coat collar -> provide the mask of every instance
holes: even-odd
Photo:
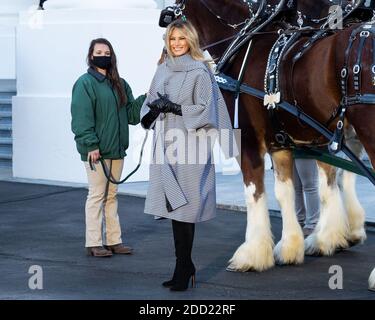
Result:
[[[103,82],[106,78],[106,76],[105,76],[93,68],[91,66],[87,71],[89,74],[96,78],[99,82]]]
[[[170,58],[172,57],[167,57],[166,61],[166,65],[170,70],[175,71],[186,71],[184,72],[189,71],[196,69],[204,69],[205,67],[204,63],[201,61],[196,60],[192,58],[190,54],[186,54],[182,56],[176,57]]]

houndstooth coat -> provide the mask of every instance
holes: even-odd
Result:
[[[146,104],[158,98],[157,93],[167,94],[171,101],[181,105],[182,116],[170,113],[162,114],[150,125],[153,130],[152,158],[150,166],[150,178],[144,213],[190,223],[202,222],[214,218],[216,214],[215,170],[212,155],[213,138],[209,134],[215,131],[210,129],[219,129],[226,132],[229,136],[233,136],[231,121],[223,98],[212,73],[204,62],[194,60],[188,53],[180,57],[168,58],[159,66],[154,77],[147,97],[141,109],[141,119],[151,110]],[[227,152],[223,151],[227,157],[236,155],[233,150]]]

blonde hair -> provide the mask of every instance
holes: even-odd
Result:
[[[186,38],[190,50],[189,52],[192,58],[199,61],[205,61],[205,59],[202,50],[200,49],[198,33],[193,25],[188,21],[184,21],[179,19],[172,22],[167,28],[165,36],[165,46],[167,53],[169,57],[174,58],[170,46],[170,38],[172,33],[175,29],[179,29],[183,33]]]

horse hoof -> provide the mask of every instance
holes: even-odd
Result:
[[[338,253],[357,245],[362,243],[363,242],[359,239],[355,239],[357,240],[348,240],[347,242],[347,246],[340,246],[335,249],[335,253]]]
[[[324,254],[322,250],[320,248],[317,243],[316,235],[313,233],[305,239],[305,255],[308,256],[316,257],[320,257],[324,256]]]
[[[240,270],[235,268],[234,266],[230,265],[226,267],[226,271],[231,272],[244,272]],[[249,271],[251,270],[247,270],[245,271]]]
[[[254,269],[252,267],[248,266],[243,266],[245,265],[239,266],[237,266],[233,264],[231,264],[226,267],[226,271],[231,272],[237,272],[235,273],[241,272],[254,271]]]
[[[364,228],[360,228],[359,230],[353,231],[353,229],[350,233],[350,235],[347,240],[348,242],[348,247],[351,247],[359,244],[363,244],[365,241],[367,237],[366,232]]]
[[[293,264],[299,264],[303,263],[304,259],[304,239],[302,233],[299,235],[294,235],[287,238],[279,241],[279,242],[275,247],[274,252],[274,256],[275,260],[278,265]]]
[[[322,257],[324,256],[322,252],[320,250],[316,250],[316,251],[305,252],[306,257],[307,256],[314,257]]]
[[[274,262],[272,250],[272,242],[268,243],[264,242],[260,243],[260,244],[256,241],[248,242],[244,243],[239,247],[230,260],[226,271],[235,272],[258,271],[263,271],[268,269],[274,266]]]
[[[316,257],[320,257],[324,256],[324,254],[322,250],[317,246],[316,241],[312,236],[308,236],[305,240],[305,255],[307,256]]]
[[[342,252],[351,247],[350,246],[350,245],[346,246],[347,247],[340,246],[335,249],[335,254],[338,253]]]
[[[348,240],[348,248],[355,246],[359,244],[364,243],[359,239],[355,239],[357,240]]]
[[[318,233],[313,233],[305,239],[305,255],[312,256],[330,256],[337,252],[339,252],[347,248],[348,248],[348,244],[347,240],[343,237],[339,237],[329,236],[328,234],[322,235],[316,234]]]
[[[370,275],[368,282],[369,286],[368,289],[372,291],[375,291],[375,268],[374,268]]]

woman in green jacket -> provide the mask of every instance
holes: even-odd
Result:
[[[89,255],[100,257],[110,256],[114,253],[125,254],[131,254],[133,249],[122,244],[121,231],[117,209],[118,205],[117,198],[117,185],[110,183],[106,178],[102,168],[98,161],[99,157],[104,159],[114,178],[120,180],[122,171],[124,159],[129,142],[129,124],[134,125],[140,123],[140,110],[147,95],[142,95],[134,99],[131,88],[125,80],[119,77],[116,56],[112,46],[108,40],[100,38],[91,42],[87,58],[87,62],[89,67],[88,71],[77,80],[73,87],[71,108],[72,120],[72,130],[74,134],[77,148],[85,165],[88,178],[89,190],[85,208],[86,220],[86,246]],[[94,166],[94,170],[90,169],[89,160],[90,158]]]

